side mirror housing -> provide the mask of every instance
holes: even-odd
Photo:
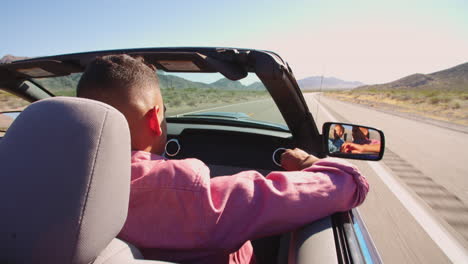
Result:
[[[323,148],[327,156],[352,159],[378,161],[382,159],[383,157],[385,146],[385,138],[383,132],[375,128],[353,124],[330,122],[325,122],[322,129],[323,143]]]

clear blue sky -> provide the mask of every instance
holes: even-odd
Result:
[[[468,61],[468,0],[424,0],[397,0],[389,1],[368,0],[290,1],[202,1],[113,1],[107,0],[85,1],[50,1],[3,1],[1,9],[2,25],[0,29],[0,56],[8,54],[19,56],[41,56],[94,50],[128,48],[171,46],[223,46],[265,49],[276,51],[289,62],[298,78],[316,75],[334,76],[343,79],[374,83],[390,81],[416,72],[429,73]]]

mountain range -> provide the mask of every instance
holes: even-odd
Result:
[[[418,73],[407,76],[392,82],[381,84],[361,86],[356,89],[379,89],[383,90],[388,89],[396,89],[400,90],[404,89],[417,90],[439,90],[462,91],[468,91],[468,62],[450,68],[429,74],[422,74]]]
[[[14,61],[19,60],[28,59],[28,57],[19,57],[8,54],[6,55],[1,58],[0,59],[0,64],[13,62]]]
[[[166,74],[159,74],[158,76],[161,88],[164,89],[170,88],[185,89],[189,88],[206,89],[211,89],[234,90],[267,90],[261,82],[255,82],[246,86],[239,81],[232,81],[226,78],[221,78],[215,82],[209,83],[196,82],[179,77],[174,75]]]

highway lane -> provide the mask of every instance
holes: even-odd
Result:
[[[188,114],[206,112],[240,112],[245,113],[253,119],[263,121],[287,125],[282,117],[280,112],[274,102],[272,98],[266,98],[268,99],[263,99],[234,104],[203,109],[189,112],[181,113],[182,114]]]
[[[442,224],[468,248],[468,178],[468,165],[465,160],[468,155],[468,134],[410,119],[404,118],[363,107],[322,97],[319,102],[333,113],[334,109],[340,109],[339,113],[335,112],[335,115],[340,117],[341,121],[353,122],[377,127],[385,131],[387,142],[386,153],[383,162],[399,180],[430,208],[440,219]],[[309,101],[314,101],[315,95],[307,95]]]
[[[305,94],[306,101],[320,128],[323,122],[331,120],[324,113],[327,109],[341,121],[352,122],[376,127],[385,131],[387,139],[387,152],[383,162],[379,162],[392,177],[404,186],[424,211],[431,215],[452,240],[467,248],[465,229],[465,214],[466,184],[463,174],[468,166],[464,165],[447,166],[441,171],[452,176],[446,178],[440,174],[439,164],[453,161],[445,161],[449,155],[442,155],[453,145],[441,146],[447,139],[447,134],[457,138],[453,143],[458,144],[463,150],[463,136],[466,142],[466,134],[459,135],[451,131],[445,131],[441,128],[379,112],[363,107],[337,102],[320,96],[318,100],[322,106],[318,107],[316,98],[314,94]],[[408,206],[402,203],[376,172],[370,167],[368,162],[354,161],[365,174],[371,183],[371,191],[365,203],[359,209],[384,261],[390,263],[451,263],[450,259],[434,241],[434,234],[428,235],[431,230],[425,230],[414,216],[408,212]],[[245,112],[255,119],[280,123],[284,123],[272,100],[268,99],[258,101],[214,108],[204,110],[214,111]],[[425,154],[425,151],[431,151],[429,143],[425,148],[425,142],[416,136],[420,135],[431,142],[437,145],[442,152]]]
[[[380,252],[384,261],[392,263],[427,263],[466,262],[466,245],[463,236],[444,221],[439,212],[432,210],[422,198],[413,190],[414,186],[408,185],[401,181],[400,176],[410,176],[419,183],[425,179],[420,171],[415,170],[410,164],[388,149],[392,146],[391,141],[387,143],[386,153],[383,161],[379,162],[384,171],[378,173],[368,165],[377,164],[373,162],[354,161],[368,178],[371,184],[371,190],[366,201],[359,209]],[[310,108],[319,124],[331,120],[323,112],[330,111],[337,121],[352,122],[381,128],[379,125],[367,120],[363,114],[373,118],[376,114],[378,119],[384,119],[380,112],[371,110],[357,105],[345,106],[341,105],[333,106],[341,111],[335,111],[329,107],[317,107],[317,100],[322,105],[332,104],[325,98],[317,98],[311,94],[306,94],[305,96]],[[387,174],[395,183],[389,185],[383,174]],[[357,121],[353,118],[357,113],[361,114],[362,119]],[[398,174],[390,168],[387,163],[399,170]],[[399,187],[403,188],[403,193],[394,191]],[[409,199],[401,199],[405,191]],[[393,125],[398,126],[398,120],[394,120]],[[397,153],[406,149],[396,149]],[[422,211],[423,215],[415,213]],[[410,202],[415,203],[409,207]],[[387,117],[393,120],[393,116]],[[342,116],[347,115],[348,119]]]

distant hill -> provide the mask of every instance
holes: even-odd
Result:
[[[321,76],[313,76],[302,79],[298,80],[299,87],[304,91],[313,90],[318,90],[321,88],[322,90],[339,89],[339,90],[352,89],[365,84],[355,81],[346,81],[333,77],[323,77],[323,84]]]
[[[28,57],[19,57],[8,54],[8,55],[3,56],[0,60],[0,64],[9,63],[14,61],[28,59]]]
[[[266,88],[263,84],[263,83],[258,81],[256,82],[255,82],[247,86],[247,89],[252,90],[266,90]]]
[[[261,82],[256,82],[249,85],[244,85],[239,81],[232,81],[226,78],[222,78],[214,82],[210,83],[195,82],[193,81],[169,74],[159,74],[158,76],[160,83],[160,87],[163,89],[171,88],[180,89],[194,88],[201,89],[211,89],[234,90],[267,90]]]
[[[359,87],[356,89],[401,89],[424,90],[437,90],[468,91],[468,62],[448,69],[428,74],[413,74],[389,83],[373,85],[368,85]]]
[[[80,79],[82,74],[80,73],[74,73],[67,76],[65,76],[54,78],[41,78],[35,79],[35,81],[53,93],[57,95],[67,95],[74,94],[77,85]]]
[[[213,88],[217,89],[232,90],[266,90],[265,86],[260,82],[255,82],[249,85],[244,85],[239,81],[232,81],[226,78],[222,78],[217,81],[210,84],[209,85]]]
[[[229,90],[236,90],[245,89],[245,86],[239,81],[232,81],[226,78],[222,78],[210,84],[211,87],[213,88]]]
[[[161,89],[174,88],[186,89],[189,88],[200,88],[207,89],[212,87],[208,84],[199,82],[194,82],[177,76],[164,74],[159,74],[158,76],[160,84]]]

